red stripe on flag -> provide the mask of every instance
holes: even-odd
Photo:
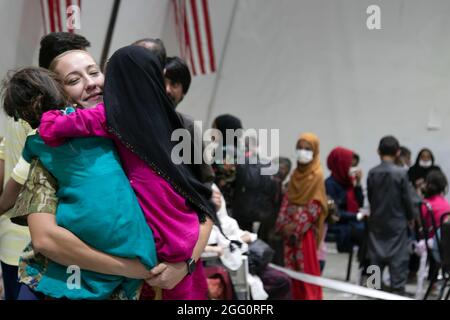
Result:
[[[61,15],[60,0],[55,0],[56,4],[56,14],[58,25],[58,31],[63,31],[62,23],[61,19],[62,19]]]
[[[209,55],[211,72],[215,72],[216,71],[215,58],[213,46],[212,32],[210,23],[209,12],[208,1],[206,0],[202,0],[203,8],[203,13],[205,21],[205,26],[207,38],[208,51]]]
[[[55,28],[54,11],[54,0],[48,0],[48,9],[50,25],[50,32],[55,32]]]
[[[187,20],[186,11],[184,13],[184,23],[185,39],[188,52],[191,66],[193,75],[196,75],[196,70],[193,59],[191,44],[190,37]]]
[[[205,74],[205,69],[203,53],[202,45],[201,36],[198,17],[197,7],[196,0],[191,0],[191,6],[194,23],[194,28],[198,53],[199,61],[200,65],[201,73]]]

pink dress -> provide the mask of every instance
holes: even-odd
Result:
[[[135,192],[148,224],[153,231],[157,254],[159,261],[172,263],[185,261],[191,256],[199,235],[199,219],[197,213],[191,208],[187,206],[185,198],[178,194],[168,182],[156,173],[142,160],[124,145],[114,136],[106,130],[106,115],[104,105],[100,104],[91,109],[78,110],[68,116],[62,116],[59,111],[49,111],[42,116],[39,132],[46,144],[55,146],[63,143],[67,137],[82,137],[93,136],[106,137],[114,139],[125,172]],[[163,290],[163,300],[198,300],[207,299],[207,284],[200,259],[193,275],[187,275],[173,290]]]
[[[444,196],[440,195],[436,195],[424,200],[429,203],[432,209],[437,230],[440,226],[441,218],[443,214],[450,212],[450,205]],[[422,216],[424,217],[427,224],[426,227],[428,228],[432,226],[432,222],[430,217],[428,215],[426,206],[422,204]],[[434,237],[434,230],[432,230],[429,235],[430,237]]]

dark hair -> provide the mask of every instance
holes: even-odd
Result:
[[[29,123],[32,128],[37,128],[40,123],[40,119],[43,113],[49,110],[62,108],[67,105],[68,100],[64,92],[63,86],[56,74],[46,69],[33,67],[29,67],[20,70],[8,75],[2,84],[1,94],[3,101],[3,109],[7,115],[16,119],[20,118]]]
[[[39,66],[43,68],[48,69],[50,65],[54,58],[63,53],[67,51],[74,50],[85,50],[92,45],[90,43],[85,37],[74,33],[64,32],[55,32],[47,35],[41,38],[40,44],[39,59]]]
[[[435,161],[434,155],[431,150],[427,148],[424,148],[420,150],[417,156],[415,164],[416,163],[418,166],[420,159],[421,155],[425,152],[428,152],[430,154],[432,162],[432,165],[434,165]]]
[[[151,38],[144,38],[134,42],[133,45],[143,46],[151,51],[157,55],[162,67],[166,64],[167,55],[166,52],[165,46],[162,40],[158,38],[155,39]],[[145,46],[145,44],[150,44],[151,46],[149,47]]]
[[[353,153],[352,162],[353,160],[357,163],[355,164],[358,165],[360,161],[360,157],[357,153]]]
[[[217,116],[213,122],[218,130],[221,132],[222,136],[223,142],[227,142],[223,145],[227,145],[227,146],[232,144],[232,142],[226,140],[226,130],[235,130],[243,129],[243,127],[242,123],[240,119],[232,115],[228,114]],[[233,144],[236,148],[237,147],[240,134],[238,138],[238,136],[234,136]]]
[[[180,83],[182,86],[184,94],[187,94],[191,83],[191,74],[189,69],[185,61],[178,57],[168,57],[165,66],[166,71],[165,73],[165,77],[175,83]]]
[[[280,165],[285,165],[288,169],[290,172],[292,165],[292,163],[290,159],[285,157],[280,157],[279,156],[278,161]]]
[[[408,148],[404,146],[400,146],[400,155],[401,157],[408,156],[410,157],[411,156],[411,152]]]
[[[380,141],[379,145],[378,150],[381,156],[396,156],[398,151],[400,147],[399,142],[394,136],[384,136]]]
[[[427,175],[425,179],[426,186],[426,190],[425,191],[426,197],[431,197],[437,195],[442,194],[447,192],[448,183],[447,179],[445,175],[441,170],[435,169],[436,170],[431,170]]]

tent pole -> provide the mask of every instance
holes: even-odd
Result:
[[[101,60],[101,70],[105,70],[104,69],[108,56],[114,30],[121,1],[122,0],[115,0],[113,6],[112,10],[108,27],[106,36],[102,52]]]

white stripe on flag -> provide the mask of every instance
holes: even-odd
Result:
[[[42,12],[42,16],[44,29],[44,34],[48,34],[50,31],[50,24],[49,15],[48,17],[49,12],[48,1],[46,0],[41,0],[41,4],[42,8],[41,7]]]
[[[58,0],[60,3],[60,11],[59,13],[61,18],[61,22],[62,30],[59,31],[68,31],[67,24],[67,10],[66,1],[64,0]]]
[[[194,0],[197,1],[197,9],[199,22],[199,26],[201,38],[201,50],[203,55],[205,71],[206,74],[212,72],[210,65],[211,62],[208,47],[208,42],[205,19],[203,4],[204,3],[200,0]]]
[[[215,60],[212,39],[213,38],[210,23],[208,0],[172,0],[176,27],[176,31],[179,42],[181,56],[188,64],[191,70],[194,75],[215,72]]]
[[[197,45],[197,40],[195,32],[195,27],[191,2],[189,0],[189,2],[186,6],[186,11],[188,30],[190,41],[190,51],[192,54],[192,58],[193,64],[192,68],[196,74],[201,74],[200,64],[199,53]]]
[[[44,34],[47,34],[51,32],[69,32],[71,31],[68,26],[68,14],[67,9],[72,5],[81,6],[81,2],[78,0],[41,0],[41,6],[43,21],[44,30]],[[51,11],[51,4],[53,5],[53,9]],[[51,22],[53,19],[53,29]]]

